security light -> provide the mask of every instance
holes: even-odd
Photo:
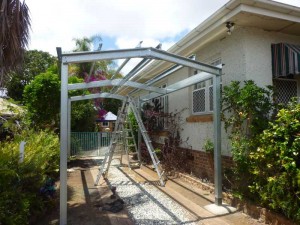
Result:
[[[227,23],[226,21],[227,34],[230,35],[231,35],[231,34],[234,29],[234,25],[236,25],[232,22],[228,21]]]

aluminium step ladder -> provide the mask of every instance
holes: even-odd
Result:
[[[132,167],[140,167],[141,163],[141,159],[139,150],[138,150],[135,138],[131,121],[128,117],[128,113],[127,115],[123,129],[123,146],[124,146],[123,150],[121,154],[121,159],[120,161],[122,165],[122,161],[123,154],[124,150],[127,157],[128,166],[131,170]],[[137,154],[137,158],[139,160],[134,162],[134,161],[130,159],[130,153]],[[132,150],[133,148],[133,152]]]
[[[116,122],[114,131],[113,131],[108,150],[105,154],[102,164],[99,169],[99,171],[95,182],[95,186],[97,186],[101,177],[102,174],[104,178],[107,175],[112,159],[114,153],[116,148],[120,141],[121,139],[123,142],[122,136],[122,132],[124,125],[125,119],[127,112],[128,102],[124,100],[121,109],[119,110]]]
[[[165,175],[165,171],[163,171],[159,160],[155,152],[151,141],[147,131],[143,123],[136,106],[135,102],[132,98],[128,97],[128,100],[130,108],[132,111],[136,119],[142,136],[146,145],[148,151],[152,160],[154,168],[158,175],[160,182],[161,186],[164,186],[167,179],[167,178]]]
[[[167,179],[162,168],[159,160],[155,152],[151,141],[146,130],[133,99],[128,96],[123,102],[121,109],[118,114],[118,117],[116,122],[115,129],[112,136],[109,149],[106,154],[96,179],[95,186],[98,184],[102,174],[104,178],[108,173],[108,172],[112,159],[117,143],[117,141],[122,135],[126,137],[126,132],[124,131],[125,127],[125,123],[127,116],[128,107],[129,105],[137,121],[139,129],[146,145],[148,151],[152,160],[154,168],[158,175],[160,182],[161,186],[164,186]],[[128,166],[130,167],[128,152],[128,148],[126,151],[126,144],[124,141],[125,152],[128,158]],[[139,155],[139,161],[140,157]],[[131,129],[132,131],[132,126]]]

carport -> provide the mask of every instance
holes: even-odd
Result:
[[[221,158],[221,130],[220,107],[220,85],[222,69],[187,58],[166,52],[156,48],[140,48],[105,51],[85,52],[63,53],[59,47],[57,50],[59,59],[61,63],[61,97],[60,140],[60,225],[67,225],[67,162],[70,143],[70,122],[71,102],[88,99],[101,98],[110,98],[123,99],[135,91],[127,92],[123,94],[116,94],[120,87],[129,87],[133,90],[146,90],[151,93],[136,100],[145,101],[185,88],[202,81],[213,78],[214,131],[214,150],[215,172],[214,176],[215,184],[215,204],[219,206],[222,205],[222,191]],[[99,61],[106,60],[126,59],[117,71],[120,71],[131,58],[142,58],[141,62],[135,67],[122,79],[117,79],[97,81],[88,83],[72,84],[68,84],[68,68],[69,64]],[[133,81],[131,79],[153,60],[161,60],[169,62],[176,65],[192,68],[202,72],[161,89],[160,88],[146,84]],[[94,87],[104,87],[106,86],[114,86],[111,92],[87,95],[83,96],[76,96],[69,99],[68,91],[73,90],[86,89]],[[163,77],[155,77],[156,81]]]

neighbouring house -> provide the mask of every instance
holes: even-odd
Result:
[[[168,50],[168,52],[187,57],[193,57],[199,61],[209,64],[222,67],[222,86],[227,85],[232,81],[254,80],[259,86],[274,85],[279,91],[279,101],[285,103],[293,96],[300,96],[300,8],[268,0],[232,0],[191,31],[182,39]],[[188,146],[181,146],[189,151],[190,157],[191,172],[197,176],[213,179],[213,171],[208,162],[208,155],[203,149],[204,142],[208,139],[213,139],[213,129],[212,80],[210,79],[197,84],[161,97],[162,111],[169,112],[179,111],[186,108],[182,113],[183,122],[181,136],[184,140],[189,137]],[[171,66],[168,62],[158,60],[153,62],[132,80],[144,81],[149,84],[149,80],[156,81],[150,85],[165,87],[201,72],[181,66]],[[232,165],[230,147],[224,128],[222,134],[222,163],[224,167]],[[146,91],[138,91],[135,96],[147,95]],[[160,136],[156,141],[163,143],[164,137]]]
[[[111,112],[109,112],[101,119],[97,119],[96,121],[99,133],[100,132],[112,132],[114,129],[115,123],[117,119],[117,116]]]

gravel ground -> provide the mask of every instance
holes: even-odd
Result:
[[[126,205],[128,211],[130,216],[137,225],[142,225],[179,224],[194,225],[193,216],[189,212],[158,189],[152,185],[148,183],[136,183],[126,174],[118,167],[119,162],[113,159],[112,164],[109,170],[109,174],[108,178],[111,185],[117,187],[117,194],[125,201]]]

